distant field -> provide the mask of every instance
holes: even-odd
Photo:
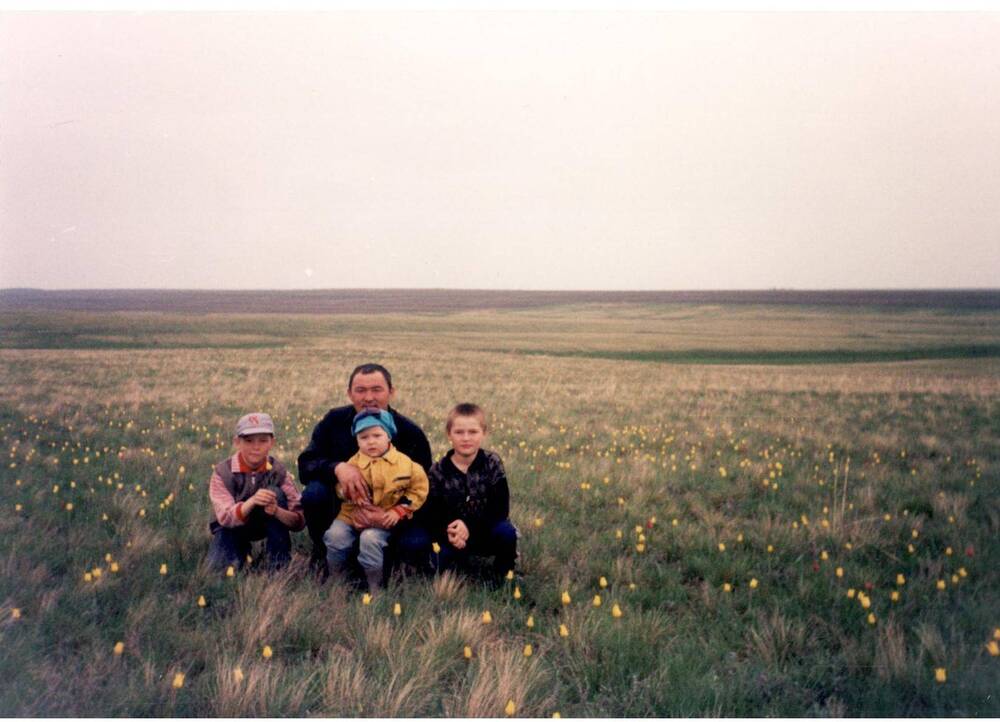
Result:
[[[521,307],[403,310],[338,313],[227,314],[192,310],[177,296],[170,312],[16,308],[7,291],[0,294],[0,603],[0,710],[14,716],[504,716],[509,703],[515,716],[998,716],[1000,679],[1000,313],[993,291],[963,305],[858,304],[582,300]],[[342,403],[349,369],[373,358],[391,367],[398,387],[397,407],[425,427],[436,456],[446,451],[443,416],[456,401],[478,400],[493,417],[489,445],[503,455],[512,487],[512,518],[521,531],[520,578],[495,592],[466,579],[394,579],[383,598],[364,606],[359,595],[316,583],[304,572],[305,536],[298,535],[293,570],[273,578],[255,570],[230,579],[207,573],[208,470],[229,452],[232,424],[245,410],[267,409],[279,425],[276,455],[292,465],[324,411]]]

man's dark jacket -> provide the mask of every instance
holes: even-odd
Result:
[[[305,486],[314,481],[323,482],[332,488],[336,481],[333,470],[336,463],[348,461],[358,450],[356,438],[351,432],[353,420],[356,412],[352,404],[331,409],[314,429],[309,445],[298,457],[299,481]],[[414,422],[390,407],[388,411],[392,414],[398,432],[392,440],[394,446],[428,471],[432,462],[430,445],[423,431]]]

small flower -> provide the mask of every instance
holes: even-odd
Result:
[[[843,568],[838,566],[835,570],[835,574],[838,578],[842,578],[844,573]]]
[[[718,544],[718,548],[719,552],[725,552],[726,548],[726,544],[721,542]]]
[[[960,567],[958,570],[958,575],[963,578],[967,577],[968,574],[966,569],[964,567]]]
[[[67,502],[65,506],[66,511],[72,511],[74,507],[73,503],[71,502]]]
[[[179,689],[183,687],[185,679],[184,673],[179,672],[175,674],[172,683],[172,687],[175,689]]]
[[[617,603],[614,603],[612,607],[611,613],[612,617],[617,618],[621,617],[623,613],[620,607]]]
[[[871,605],[871,600],[867,595],[859,594],[858,596],[861,606],[865,609],[869,609]]]
[[[946,583],[943,579],[939,579],[936,584],[936,586],[937,590],[942,591],[946,589]]]
[[[723,584],[722,588],[725,593],[729,593],[732,591],[732,587],[731,583],[727,582]]]
[[[434,554],[439,554],[441,550],[440,544],[437,542],[433,542],[432,545],[432,550]]]
[[[592,603],[594,607],[598,607],[601,606],[602,602],[600,595],[599,594],[594,596]]]
[[[514,570],[512,569],[508,571],[506,575],[505,574],[505,579],[508,581],[513,581],[515,577]]]
[[[520,591],[519,587],[515,586],[514,590],[512,595],[515,600],[521,599],[522,595],[521,591]]]
[[[900,598],[900,593],[895,590],[890,593],[890,598],[892,602],[898,602]]]
[[[989,654],[994,657],[1000,656],[1000,646],[997,641],[991,640],[986,644],[986,648]]]
[[[199,595],[198,599],[197,600],[197,605],[202,608],[206,607],[207,605],[206,599],[205,599],[204,595]]]
[[[235,570],[234,566],[231,565],[227,567],[226,573],[226,577],[230,578],[235,577]]]
[[[768,544],[766,550],[769,554],[774,552],[774,546],[770,544]]]
[[[124,643],[121,641],[117,641],[113,648],[113,654],[116,656],[121,656],[124,651]]]
[[[168,567],[166,563],[162,563],[160,566],[159,571],[160,575],[166,575],[168,572]]]
[[[533,649],[531,644],[526,644],[523,649],[523,656],[527,657],[531,657],[533,653]]]
[[[946,556],[950,556],[953,554],[953,550],[950,546],[946,548],[945,553]]]
[[[83,578],[84,582],[91,582],[93,579],[92,573],[88,571],[84,573]],[[163,573],[165,572],[160,572]]]
[[[492,616],[489,610],[487,610],[482,613],[482,624],[489,624],[493,622]]]
[[[569,631],[565,624],[560,624],[559,629],[559,635],[565,638],[569,636]]]
[[[752,578],[749,583],[750,590],[751,589],[755,589],[758,587],[759,583],[757,579],[756,578]]]
[[[940,667],[935,669],[935,681],[940,684],[946,682],[947,678],[947,674],[945,668]]]
[[[394,604],[393,611],[394,616],[399,616],[403,613],[402,612],[401,604],[397,602],[397,603]]]
[[[109,569],[111,573],[118,573],[120,569],[118,562],[111,562]]]
[[[846,593],[846,595],[849,599],[853,599],[855,596],[856,592],[853,588],[849,588]]]
[[[365,605],[370,605],[372,601],[372,595],[369,593],[364,593],[362,597],[362,604]]]
[[[905,577],[902,573],[898,573],[896,577],[896,585],[901,586],[905,585],[906,581]]]
[[[554,711],[550,718],[557,719],[561,719],[561,715],[558,711]]]
[[[543,521],[541,517],[536,517],[534,520],[534,526],[537,528],[542,526],[543,525]]]
[[[643,543],[637,543],[635,546],[637,552],[642,554],[645,550],[645,544]]]
[[[870,625],[874,625],[876,622],[876,615],[873,613],[869,613],[867,617],[867,620]]]
[[[571,604],[571,598],[568,591],[563,591],[561,597],[561,602],[564,606]]]
[[[235,682],[239,683],[243,681],[244,677],[244,674],[240,666],[236,666],[233,671],[233,675]]]
[[[463,657],[466,659],[471,659],[473,656],[473,649],[469,646],[464,646],[463,651]]]
[[[605,588],[606,588],[608,584],[607,579],[603,576],[601,576],[598,583],[600,588],[604,589]]]
[[[262,657],[265,659],[270,659],[273,655],[273,650],[269,645],[265,645],[262,650]]]
[[[509,717],[515,715],[516,707],[514,702],[511,698],[507,703],[504,709],[505,714]]]
[[[16,620],[21,618],[22,613],[20,608],[15,607],[11,609],[11,619]]]
[[[823,550],[821,553],[820,558],[825,561],[829,559],[829,556],[827,551]]]
[[[534,627],[535,623],[532,615],[529,615],[526,621],[526,625],[529,629]]]

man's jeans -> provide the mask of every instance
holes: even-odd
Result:
[[[251,542],[266,538],[265,550],[269,558],[269,567],[275,569],[285,566],[290,560],[291,543],[289,528],[274,516],[270,516],[260,507],[254,507],[243,525],[234,527],[217,527],[213,532],[213,539],[209,549],[208,562],[213,569],[220,570],[230,566],[242,568],[251,549]],[[278,506],[287,510],[287,500],[283,491],[277,488],[276,493]]]

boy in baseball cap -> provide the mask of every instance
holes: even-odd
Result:
[[[264,413],[250,413],[241,417],[236,424],[234,439],[237,453],[215,465],[209,484],[209,494],[215,517],[209,526],[213,536],[208,559],[212,568],[221,569],[231,566],[241,568],[249,553],[252,541],[266,539],[266,550],[271,568],[282,568],[290,559],[291,540],[289,530],[299,531],[304,525],[299,493],[290,474],[281,463],[269,455],[274,442],[274,426],[271,417]]]
[[[346,462],[357,467],[368,484],[372,504],[358,505],[345,500],[337,517],[324,536],[331,574],[342,580],[346,579],[348,558],[356,539],[360,538],[358,560],[365,574],[369,589],[372,593],[382,586],[385,549],[389,542],[391,529],[402,519],[409,519],[424,502],[430,488],[424,468],[392,446],[391,440],[396,433],[394,419],[388,411],[379,409],[364,409],[353,418],[352,431],[357,440],[359,451]],[[337,486],[338,496],[342,489]]]

